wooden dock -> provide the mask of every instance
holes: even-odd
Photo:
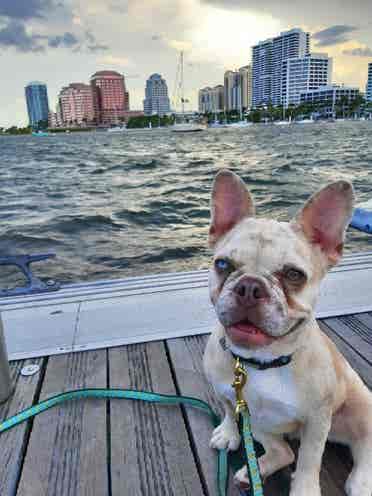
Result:
[[[158,406],[123,400],[84,400],[64,404],[42,414],[38,417],[1,435],[0,494],[4,496],[211,496],[216,495],[215,476],[216,453],[208,447],[211,431],[209,420],[202,412],[178,407]],[[172,394],[176,393],[200,397],[219,410],[215,395],[203,375],[202,357],[207,335],[198,335],[82,352],[70,353],[11,362],[11,368],[16,390],[12,399],[0,408],[0,421],[31,405],[60,392],[76,388],[97,387],[133,388]],[[331,338],[368,385],[372,388],[372,313],[322,319],[321,327]],[[321,476],[322,494],[329,496],[344,495],[343,487],[351,465],[349,453],[345,448],[329,444],[325,452]],[[265,486],[265,496],[288,495],[290,471],[285,470],[268,480]],[[39,363],[41,372],[31,377],[20,376],[21,367],[29,363]],[[231,487],[229,495],[237,495],[236,490]]]
[[[205,400],[217,411],[221,409],[203,373],[202,358],[208,333],[213,328],[216,318],[208,297],[207,271],[197,271],[68,285],[53,293],[0,299],[0,307],[16,393],[0,410],[0,421],[46,398],[68,390],[89,387],[134,389],[192,396]],[[0,436],[0,496],[216,496],[216,452],[208,447],[212,429],[207,415],[189,408],[159,406],[123,400],[79,400],[56,407]],[[323,328],[371,389],[372,381],[372,252],[347,255],[323,282],[316,312]],[[323,496],[340,496],[352,463],[346,448],[331,446],[326,448],[321,477]],[[288,494],[290,472],[288,468],[266,482],[265,496],[284,496]],[[38,374],[28,377],[21,376],[21,369],[32,362],[41,366]],[[238,492],[231,486],[229,496]]]

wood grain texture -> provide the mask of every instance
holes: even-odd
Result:
[[[355,315],[326,319],[324,321],[332,330],[362,357],[372,366],[372,332],[369,326],[364,323],[361,319],[362,318]]]
[[[21,471],[25,447],[27,443],[27,435],[29,431],[29,423],[24,423],[0,435],[0,496],[14,496],[20,475]],[[38,359],[30,361],[29,360],[14,362],[10,364],[12,383],[15,388],[13,396],[4,404],[0,406],[0,422],[14,415],[32,405],[36,394],[40,380],[40,373],[27,377],[21,376],[20,372],[23,367],[32,363],[37,364],[42,368],[45,359]]]
[[[79,400],[63,404],[43,413],[35,419],[27,451],[17,496],[102,496],[108,494],[106,408],[106,402],[102,400]],[[90,387],[106,387],[106,350],[57,356],[49,359],[40,398],[41,400],[67,390]]]
[[[321,328],[335,344],[340,352],[342,353],[352,367],[360,376],[370,389],[372,389],[372,368],[368,361],[352,347],[348,344],[347,337],[342,333],[343,338],[338,334],[335,331],[331,326],[332,324],[328,318],[326,322],[319,322]],[[341,330],[337,327],[339,331]]]
[[[138,402],[118,400],[110,402],[112,495],[113,496],[203,496],[203,491],[180,408],[176,406],[159,406]],[[113,349],[109,350],[110,380],[111,387],[153,391],[168,394],[175,394],[175,389],[163,342],[156,342]]]

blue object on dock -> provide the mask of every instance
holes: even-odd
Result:
[[[363,232],[370,234],[372,234],[372,212],[361,208],[356,208],[353,215],[352,219],[350,223],[350,226]]]
[[[51,280],[44,282],[34,275],[31,270],[30,265],[31,263],[40,261],[55,257],[57,255],[49,253],[50,254],[20,255],[0,257],[0,265],[13,265],[19,268],[23,273],[27,279],[28,283],[26,286],[10,289],[0,289],[0,297],[27,295],[35,293],[48,292],[55,291],[60,289],[60,283]]]

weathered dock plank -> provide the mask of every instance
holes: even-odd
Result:
[[[363,321],[363,317],[358,317],[355,315],[350,315],[341,317],[325,319],[325,323],[343,340],[361,356],[367,361],[370,366],[372,365],[372,329]]]
[[[102,496],[108,494],[106,408],[106,402],[102,400],[80,400],[63,404],[45,412],[35,419],[26,454],[17,496]],[[106,350],[56,356],[49,359],[41,391],[40,400],[71,389],[94,387],[107,387],[106,368]]]
[[[23,424],[1,435],[0,446],[0,496],[15,496],[17,485],[20,477],[25,449],[27,445],[29,429],[29,423],[23,423]],[[12,383],[15,387],[14,394],[8,402],[0,406],[0,422],[10,417],[32,405],[34,400],[37,395],[41,378],[41,374],[39,373],[33,376],[22,376],[21,371],[23,367],[30,364],[31,360],[26,360],[10,363]],[[32,364],[37,364],[42,368],[46,359],[32,360]]]
[[[370,389],[372,389],[372,367],[364,357],[348,344],[347,338],[349,333],[345,336],[341,333],[341,328],[337,325],[336,328],[341,334],[341,337],[333,327],[334,320],[328,319],[327,320],[319,323],[322,330],[330,337],[337,347],[340,352],[345,356],[349,363],[360,376]]]
[[[181,409],[177,406],[160,406],[132,401],[114,400],[110,402],[111,458],[112,496],[132,495],[131,496],[203,496],[203,490],[188,437]],[[109,349],[110,387],[154,391],[166,394],[175,394],[176,392],[163,342],[156,342]]]

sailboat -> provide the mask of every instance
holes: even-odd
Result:
[[[195,122],[187,122],[185,118],[185,104],[187,101],[184,96],[184,55],[182,50],[180,56],[180,81],[179,88],[181,96],[180,97],[182,110],[181,115],[181,122],[176,123],[172,126],[171,130],[172,132],[183,133],[197,132],[204,131],[205,127]]]

